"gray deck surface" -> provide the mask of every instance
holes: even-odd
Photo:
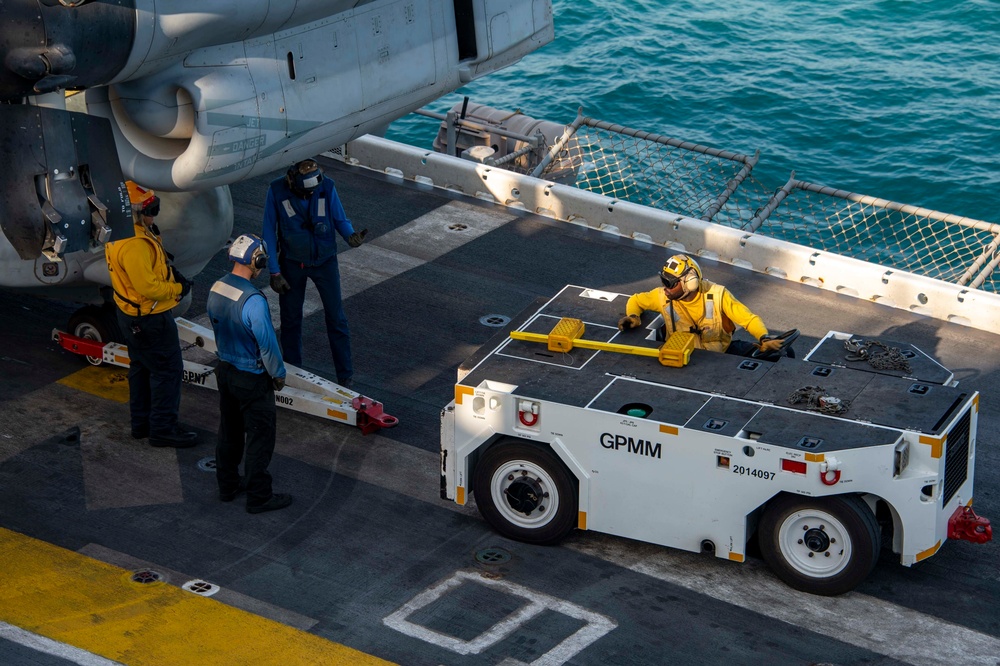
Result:
[[[398,663],[414,665],[532,663],[582,626],[580,621],[550,609],[482,653],[464,656],[387,627],[382,620],[424,590],[462,571],[478,572],[568,602],[612,619],[617,627],[569,659],[572,664],[789,664],[1000,663],[1000,566],[996,541],[985,546],[950,541],[931,559],[906,569],[887,553],[859,590],[832,600],[797,593],[778,582],[757,558],[738,564],[585,532],[556,547],[533,547],[500,538],[474,511],[439,500],[439,411],[453,397],[457,367],[500,330],[480,322],[490,314],[511,317],[570,283],[623,293],[650,289],[669,251],[374,175],[329,164],[354,227],[370,229],[366,245],[354,251],[342,246],[341,264],[356,367],[355,389],[380,400],[401,424],[365,438],[355,429],[279,410],[277,451],[271,467],[277,492],[293,492],[297,502],[287,510],[256,516],[216,499],[215,475],[199,470],[198,461],[213,454],[218,415],[216,393],[185,385],[180,416],[203,436],[201,445],[189,450],[156,450],[128,436],[127,407],[54,382],[84,367],[84,361],[49,342],[51,328],[64,326],[75,305],[0,293],[0,526],[123,566],[144,561],[180,577],[201,578],[223,586],[221,599]],[[775,332],[798,327],[803,354],[831,329],[915,344],[953,371],[961,389],[981,391],[975,507],[982,515],[1000,520],[1000,337],[704,260],[708,278],[726,285]],[[521,602],[495,588],[468,582],[412,615],[411,622],[467,640],[486,631]],[[258,178],[232,187],[237,216],[235,233],[258,230],[268,178]],[[305,366],[327,377],[334,377],[321,311],[305,321]],[[221,253],[196,280],[192,320],[203,314],[208,288],[229,267]],[[62,663],[0,639],[0,664]],[[504,564],[480,564],[474,554],[492,546],[512,554]],[[635,509],[698,513],[698,507],[647,507]],[[446,228],[455,219],[468,222],[466,230]]]

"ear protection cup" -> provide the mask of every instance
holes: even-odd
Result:
[[[701,270],[696,261],[687,255],[679,254],[669,258],[660,273],[660,278],[663,284],[671,298],[680,298],[700,290]]]
[[[698,291],[700,288],[700,278],[698,274],[695,270],[690,270],[681,278],[684,294],[686,295]]]
[[[255,269],[260,270],[264,269],[267,265],[268,261],[268,256],[261,246],[255,253],[252,260],[252,264]]]
[[[261,270],[267,266],[268,260],[268,256],[266,243],[257,234],[243,234],[234,241],[229,251],[229,260],[252,267],[257,270]]]

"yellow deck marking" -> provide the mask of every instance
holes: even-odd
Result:
[[[121,403],[127,403],[129,399],[129,393],[127,376],[128,370],[124,368],[109,366],[88,366],[59,380],[58,383],[106,399]]]
[[[247,664],[285,666],[289,664],[370,665],[391,663],[348,647],[169,585],[144,585],[131,582],[128,571],[29,537],[0,528],[0,560],[3,564],[3,583],[0,587],[0,620],[31,632],[131,666]]]

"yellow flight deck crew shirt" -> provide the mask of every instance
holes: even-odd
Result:
[[[701,334],[695,338],[695,348],[724,352],[730,344],[735,325],[739,325],[757,340],[767,335],[768,331],[762,320],[739,301],[725,287],[702,279],[700,293],[690,301],[675,300],[670,301],[661,287],[632,295],[626,305],[626,315],[638,315],[647,310],[660,311],[666,323],[666,337],[675,331],[688,331]]]
[[[182,285],[174,281],[161,240],[142,224],[136,224],[134,237],[107,243],[105,253],[114,292],[114,301],[125,314],[132,316],[146,315],[168,311],[178,304]]]

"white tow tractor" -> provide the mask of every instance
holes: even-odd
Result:
[[[979,395],[959,388],[952,373],[912,345],[830,332],[801,361],[785,356],[772,361],[693,349],[687,333],[675,333],[665,342],[655,338],[661,320],[644,315],[644,326],[621,334],[616,326],[628,296],[568,285],[551,299],[515,320],[509,337],[484,348],[461,367],[453,401],[443,410],[441,427],[442,497],[464,505],[472,492],[483,517],[503,535],[531,543],[554,544],[578,527],[743,562],[750,537],[756,532],[763,557],[778,576],[795,589],[831,596],[850,590],[866,578],[875,565],[884,538],[906,567],[934,555],[948,538],[984,543],[992,538],[990,523],[971,510]]]
[[[397,425],[399,419],[384,412],[382,403],[360,394],[295,366],[285,364],[287,373],[285,388],[275,392],[275,404],[280,407],[357,427],[366,434]],[[212,330],[183,318],[175,318],[184,355],[183,383],[219,390],[213,365],[216,349],[214,334]],[[56,329],[52,330],[52,340],[68,351],[85,356],[92,365],[108,364],[123,367],[129,367],[128,349],[124,344],[101,341],[102,334],[94,325],[74,328],[83,335],[73,335]]]

